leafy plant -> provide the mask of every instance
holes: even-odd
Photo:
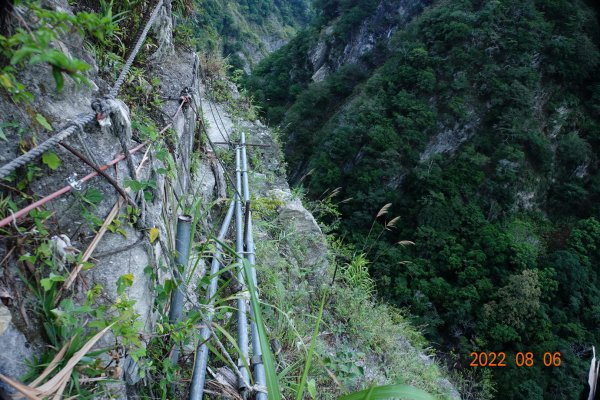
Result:
[[[368,268],[369,261],[367,259],[364,253],[356,256],[341,270],[346,281],[350,286],[355,287],[369,295],[373,295],[375,292],[375,283],[370,276]]]
[[[341,396],[338,400],[374,400],[387,399],[404,398],[414,400],[432,400],[435,398],[427,393],[421,390],[408,385],[387,385],[385,386],[373,387],[357,392]]]
[[[124,182],[124,186],[131,189],[135,192],[143,191],[145,200],[147,201],[151,201],[153,197],[153,192],[151,191],[156,189],[156,182],[152,180],[138,181],[139,180],[126,179]]]
[[[17,70],[25,65],[33,65],[43,63],[51,67],[57,91],[61,91],[64,85],[64,74],[70,77],[77,83],[87,83],[87,79],[84,74],[90,67],[84,62],[76,58],[71,57],[55,47],[54,43],[62,36],[67,35],[72,28],[81,35],[89,34],[101,41],[106,37],[112,35],[116,21],[109,8],[104,15],[81,12],[74,15],[65,12],[44,9],[36,2],[29,1],[27,6],[33,21],[34,29],[30,28],[24,21],[12,36],[6,36],[0,35],[0,55],[10,62],[0,69],[0,86],[8,92],[15,100],[23,102],[30,101],[32,97],[23,84],[18,81],[16,75]]]

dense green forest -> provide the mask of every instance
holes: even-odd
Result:
[[[280,124],[287,140],[286,152],[291,182],[303,187],[309,197],[318,198],[325,192],[341,186],[339,209],[342,213],[338,233],[354,245],[357,253],[366,253],[381,298],[395,305],[407,308],[450,366],[469,368],[470,352],[507,352],[507,368],[490,368],[500,399],[579,399],[585,392],[592,345],[600,345],[600,176],[598,155],[600,148],[600,30],[597,8],[580,0],[436,1],[395,32],[389,43],[379,44],[357,62],[337,67],[322,82],[313,82],[310,55],[329,25],[333,53],[357,32],[355,28],[379,3],[374,1],[320,0],[314,4],[317,15],[312,24],[288,44],[262,62],[246,82],[271,125]],[[535,366],[516,368],[514,356],[518,351],[535,354]],[[561,353],[561,367],[543,367],[542,356],[545,352]],[[374,221],[380,207],[391,202],[390,213]]]
[[[244,68],[245,58],[252,62],[257,58],[261,58],[271,50],[265,47],[266,42],[279,40],[286,41],[300,28],[306,25],[312,17],[312,11],[309,0],[301,0],[284,1],[276,0],[247,0],[232,2],[220,0],[197,0],[189,4],[188,13],[184,13],[178,28],[179,35],[188,36],[195,43],[195,47],[202,52],[212,53],[216,52],[227,57],[230,65],[235,68]]]

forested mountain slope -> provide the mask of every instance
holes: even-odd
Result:
[[[313,199],[339,186],[342,213],[339,233],[354,244],[357,253],[366,253],[382,299],[409,309],[449,364],[469,369],[470,352],[506,352],[507,368],[489,368],[498,389],[497,399],[578,399],[585,391],[592,345],[600,344],[600,278],[597,273],[600,260],[600,176],[598,155],[600,143],[599,13],[589,2],[560,0],[441,1],[435,2],[322,0],[315,3],[317,16],[312,26],[261,63],[246,82],[271,123],[281,125],[287,140],[286,153],[291,181],[303,187]],[[380,207],[391,202],[390,216],[399,216],[394,228],[378,231],[391,222],[381,217],[372,224]],[[535,364],[532,368],[515,367],[516,352],[533,352]],[[561,352],[561,367],[543,367],[543,354]]]
[[[272,0],[246,0],[233,2],[221,0],[199,0],[189,4],[188,14],[179,30],[192,37],[198,49],[204,52],[218,52],[229,58],[229,62],[233,67],[244,69],[248,72],[259,61],[268,54],[288,42],[298,29],[306,25],[311,20],[312,12],[309,0],[276,1]]]

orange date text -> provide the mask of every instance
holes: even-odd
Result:
[[[561,352],[546,352],[540,356],[530,352],[518,352],[513,356],[509,356],[504,352],[470,352],[471,361],[469,366],[474,367],[505,367],[510,363],[518,367],[532,367],[535,365],[542,365],[545,367],[559,367],[561,364]]]

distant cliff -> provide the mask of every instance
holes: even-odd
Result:
[[[225,57],[233,68],[240,68],[249,73],[254,66],[267,55],[285,44],[301,29],[309,22],[312,16],[312,10],[310,2],[306,0],[282,1],[262,1],[248,0],[236,2],[229,2],[221,0],[203,0],[196,3],[182,24],[191,30],[190,35],[194,37],[197,47],[204,52],[216,52]]]

